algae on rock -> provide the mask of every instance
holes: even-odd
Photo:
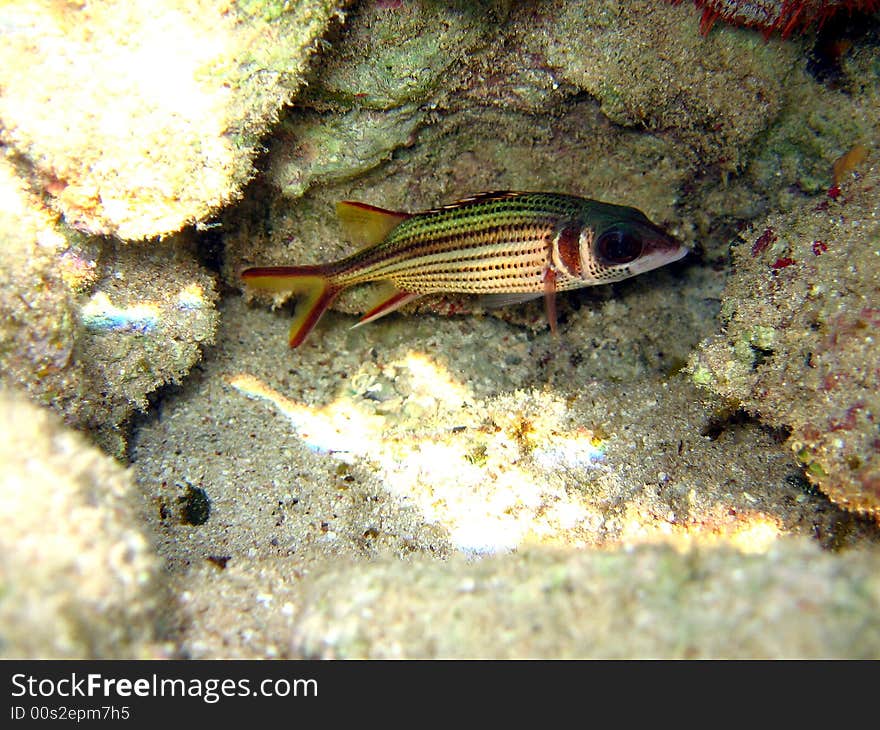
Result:
[[[324,56],[315,75],[273,137],[268,175],[285,196],[295,199],[316,183],[326,184],[355,177],[387,160],[396,149],[413,144],[417,130],[428,121],[430,110],[451,90],[460,65],[486,40],[490,13],[483,3],[456,2],[441,4],[420,0],[391,8],[367,3],[354,7],[338,40]]]
[[[787,214],[774,214],[745,234],[734,252],[735,269],[722,297],[723,332],[703,342],[689,365],[695,382],[775,426],[791,427],[789,444],[805,467],[806,476],[840,506],[880,519],[880,455],[877,433],[880,405],[880,370],[877,363],[880,322],[877,294],[880,289],[880,221],[877,216],[877,190],[880,185],[880,166],[874,164],[843,185],[839,198],[806,202]]]
[[[794,63],[797,46],[776,41],[766,42],[754,32],[728,30],[701,38],[694,18],[687,8],[663,8],[648,0],[623,3],[612,0],[597,2],[553,0],[539,4],[534,13],[537,27],[529,30],[523,44],[541,53],[561,77],[594,96],[609,119],[617,124],[664,130],[691,147],[701,166],[715,163],[733,172],[745,161],[750,142],[771,123],[783,105],[785,79]]]
[[[372,4],[355,9],[334,46],[271,141],[266,178],[252,190],[263,206],[241,208],[235,217],[224,217],[225,277],[232,286],[242,286],[237,274],[246,265],[325,262],[348,253],[333,219],[333,202],[351,198],[394,209],[419,210],[492,189],[554,190],[636,206],[688,242],[703,238],[715,219],[754,215],[765,207],[766,181],[743,180],[739,194],[714,196],[709,214],[701,210],[715,189],[700,182],[740,171],[782,110],[796,101],[787,91],[787,77],[801,71],[800,46],[790,41],[766,43],[752,31],[726,28],[704,39],[687,8],[644,2],[563,3],[547,0],[506,8],[478,4],[467,14],[454,5],[441,8],[418,3],[387,9]],[[437,56],[419,34],[430,25],[457,29],[457,35],[442,35],[447,53]],[[346,311],[363,310],[365,298],[343,296],[335,306]],[[386,55],[400,66],[374,68]],[[384,39],[375,58],[371,38]],[[772,180],[773,185],[788,186],[789,180]]]
[[[167,599],[159,579],[161,569],[141,519],[140,508],[130,473],[86,442],[81,435],[64,426],[55,415],[11,391],[0,389],[0,463],[4,464],[0,477],[0,656],[8,658],[143,658],[167,654],[158,627],[159,608]]]
[[[337,181],[350,179],[374,168],[389,158],[395,149],[411,144],[424,115],[415,105],[405,105],[388,111],[352,110],[340,117],[325,118],[312,112],[303,112],[282,122],[275,134],[272,147],[279,152],[271,157],[269,175],[285,196],[297,198],[316,182],[326,185]]]
[[[442,92],[456,66],[464,62],[486,38],[493,20],[488,4],[483,1],[456,0],[440,3],[429,0],[414,0],[393,6],[380,3],[362,3],[352,8],[338,42],[322,57],[319,74],[298,98],[298,103],[318,109],[363,109],[386,110],[423,101]]]
[[[880,652],[880,585],[876,553],[829,556],[808,545],[789,539],[762,556],[747,556],[730,549],[694,550],[682,554],[667,547],[646,546],[634,551],[575,553],[531,550],[469,564],[458,558],[443,563],[386,561],[335,566],[307,579],[306,596],[290,637],[290,654],[310,658],[621,658],[644,657],[681,658],[875,658]]]

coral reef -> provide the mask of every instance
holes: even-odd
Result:
[[[354,109],[388,110],[423,101],[445,90],[451,72],[489,38],[494,17],[488,3],[463,0],[439,3],[428,0],[414,0],[406,3],[366,2],[352,7],[339,43],[323,56],[319,76],[297,97],[297,104],[323,109],[349,110]]]
[[[305,112],[285,121],[276,134],[272,147],[275,152],[271,158],[270,174],[283,195],[295,198],[300,196],[317,181],[327,184],[340,180],[348,180],[376,167],[389,158],[395,149],[411,143],[415,131],[422,121],[425,114],[416,106],[407,104],[388,111],[352,110],[340,116],[329,119],[311,112]]]
[[[87,426],[102,437],[102,444],[109,448],[114,443],[106,438],[111,436],[117,440],[113,453],[124,447],[125,437],[121,428],[135,409],[146,409],[148,395],[164,384],[178,382],[200,358],[203,345],[212,341],[218,318],[214,305],[216,294],[213,277],[195,262],[191,245],[183,237],[173,237],[151,248],[107,247],[97,268],[99,277],[87,297],[81,297],[78,313],[80,327],[73,356],[73,367],[79,370],[80,386],[75,394],[62,391],[55,395],[54,404],[61,408],[71,423]]]
[[[877,149],[880,89],[876,25],[836,49],[833,81],[810,66],[810,34],[769,37],[724,23],[702,36],[698,13],[683,3],[542,0],[527,3],[360,0],[342,0],[98,3],[12,0],[0,6],[0,242],[0,380],[19,394],[47,405],[131,467],[130,476],[20,395],[0,395],[4,424],[0,575],[0,651],[9,656],[361,657],[398,656],[878,656],[877,324]],[[330,261],[351,251],[333,214],[338,199],[413,211],[502,188],[558,191],[635,206],[696,250],[686,260],[614,285],[560,296],[558,339],[548,333],[540,303],[502,308],[485,317],[471,300],[440,299],[353,330],[350,312],[363,311],[374,293],[355,288],[295,353],[285,346],[291,303],[275,311],[242,295],[243,266]]]
[[[0,26],[4,40],[0,50],[0,112],[2,140],[29,162],[32,177],[72,227],[94,234],[112,233],[124,239],[149,238],[179,230],[182,226],[205,218],[236,197],[252,172],[252,161],[268,125],[301,83],[306,61],[338,8],[332,0],[290,3],[264,2],[189,2],[144,0],[100,3],[29,1],[4,3],[0,11]]]
[[[658,136],[669,138],[680,148],[691,151],[690,167],[720,163],[726,170],[737,170],[753,139],[771,123],[787,99],[783,90],[788,70],[792,67],[797,49],[779,44],[765,44],[744,34],[723,34],[704,39],[693,36],[686,12],[675,7],[664,13],[651,2],[618,3],[614,2],[589,3],[589,14],[585,3],[551,2],[539,5],[520,42],[541,55],[560,77],[599,100],[602,112],[614,123],[661,131]]]
[[[809,201],[787,215],[773,215],[747,232],[734,254],[735,270],[723,294],[722,313],[725,331],[702,344],[690,367],[694,380],[768,423],[791,428],[790,445],[804,465],[807,476],[835,502],[847,508],[880,519],[880,441],[877,434],[877,415],[880,410],[880,371],[876,352],[880,312],[876,296],[880,288],[880,222],[877,218],[877,193],[880,186],[880,168],[875,163],[853,176],[819,203]]]
[[[0,463],[4,464],[0,480],[0,655],[7,658],[131,658],[163,655],[167,650],[159,641],[157,625],[158,607],[168,600],[159,577],[160,565],[146,535],[130,474],[60,422],[56,415],[27,402],[22,396],[3,389],[0,393]]]
[[[69,243],[58,225],[57,216],[46,211],[16,173],[15,169],[4,156],[0,161],[0,231],[4,252],[0,268],[0,359],[4,380],[22,378],[28,381],[37,381],[64,370],[70,362],[76,336],[76,312],[75,289],[87,286],[94,278],[92,262],[80,256],[63,258]]]
[[[287,116],[273,138],[269,176],[286,197],[297,198],[317,181],[326,184],[355,177],[389,159],[395,150],[414,143],[416,130],[427,122],[433,105],[430,100],[447,94],[450,74],[487,40],[490,10],[481,3],[456,1],[442,4],[421,0],[401,4],[363,3],[351,9],[341,40],[325,55],[318,75],[297,99],[297,109]]]
[[[701,32],[707,35],[718,20],[761,30],[767,38],[778,31],[784,39],[796,30],[801,30],[813,25],[821,25],[834,15],[840,11],[852,12],[857,11],[868,13],[876,11],[880,6],[876,0],[694,0],[694,5],[703,10],[700,25]],[[670,0],[675,4],[680,4],[683,0]]]
[[[71,424],[91,429],[100,443],[119,456],[125,452],[124,422],[159,385],[180,379],[199,358],[201,345],[211,339],[216,324],[214,280],[195,260],[192,232],[169,236],[187,224],[203,220],[236,197],[253,172],[252,162],[268,125],[301,84],[307,60],[339,7],[328,0],[293,3],[257,2],[180,4],[169,0],[158,3],[9,2],[0,7],[0,25],[4,40],[0,52],[0,137],[5,145],[1,182],[6,205],[0,213],[0,232],[9,255],[3,259],[0,301],[3,381],[26,386],[35,397],[60,409]],[[150,246],[129,247],[97,234],[112,234],[120,239],[154,239]]]

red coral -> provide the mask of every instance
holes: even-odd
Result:
[[[778,270],[792,265],[796,263],[796,261],[789,257],[781,257],[776,260],[771,266],[774,270]]]
[[[766,250],[771,243],[775,242],[778,238],[772,228],[768,227],[762,233],[754,243],[751,250],[752,257],[754,257]]]
[[[864,409],[864,403],[858,402],[845,411],[843,419],[829,419],[829,425],[830,431],[850,431],[854,429],[856,424],[857,413]]]
[[[859,315],[860,319],[865,321],[865,323],[875,327],[880,327],[880,308],[872,307],[863,307],[860,311]]]
[[[758,29],[767,39],[775,32],[779,32],[784,39],[797,29],[802,30],[814,24],[821,26],[830,17],[840,10],[872,12],[880,8],[880,0],[694,0],[694,5],[703,10],[700,26],[701,33],[706,36],[717,20]],[[680,4],[681,0],[669,0],[674,4]]]
[[[817,240],[812,242],[812,252],[817,256],[821,255],[822,253],[827,252],[828,248],[827,244],[820,240]]]

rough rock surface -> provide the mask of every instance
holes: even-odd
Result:
[[[147,396],[165,383],[177,381],[200,359],[202,344],[211,341],[217,324],[215,278],[196,261],[191,237],[179,235],[152,246],[126,246],[114,241],[84,236],[64,225],[16,173],[17,167],[0,158],[0,238],[5,248],[0,270],[0,381],[6,385],[26,388],[33,398],[57,409],[71,425],[90,430],[96,440],[112,453],[123,456],[126,442],[125,425],[133,411],[147,407]]]

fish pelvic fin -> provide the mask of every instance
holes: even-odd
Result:
[[[332,303],[340,291],[340,287],[334,285],[326,267],[318,266],[309,266],[293,267],[280,266],[248,268],[242,272],[242,278],[247,284],[262,290],[274,292],[291,292],[299,296],[289,332],[289,347],[296,348],[303,342]]]
[[[377,244],[385,240],[388,235],[397,225],[412,215],[405,212],[391,211],[363,203],[351,201],[342,201],[336,204],[337,215],[349,240],[356,245],[364,247]]]
[[[361,317],[361,318],[352,328],[358,327],[362,325],[373,321],[389,313],[422,296],[422,294],[402,291],[392,287],[388,287],[382,294],[374,306]]]
[[[557,275],[554,269],[549,268],[545,271],[544,278],[544,295],[546,316],[553,336],[558,336],[557,323],[556,295],[557,291]]]

